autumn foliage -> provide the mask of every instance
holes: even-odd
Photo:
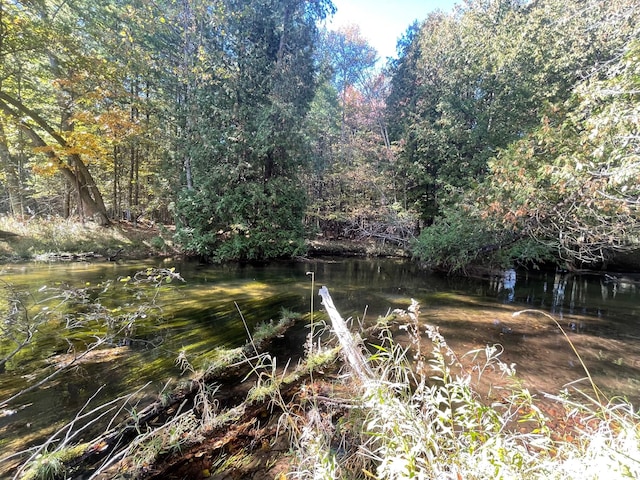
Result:
[[[305,238],[373,239],[409,250],[427,264],[456,270],[474,262],[502,264],[556,262],[570,267],[605,263],[619,252],[637,249],[638,165],[638,11],[634,0],[541,0],[468,0],[449,13],[434,12],[410,26],[398,43],[398,57],[383,64],[356,25],[328,31],[321,23],[334,12],[330,1],[265,1],[103,2],[13,1],[0,5],[0,210],[9,214],[76,216],[106,225],[114,219],[174,223],[183,250],[212,259],[276,257],[302,253]]]

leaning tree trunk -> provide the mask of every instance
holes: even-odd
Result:
[[[70,184],[75,186],[81,205],[78,207],[83,209],[84,213],[92,217],[94,221],[100,225],[105,226],[110,225],[110,220],[104,202],[100,193],[94,183],[84,163],[76,159],[75,164],[78,168],[75,172],[66,166],[60,166],[60,170]],[[85,172],[78,166],[78,161],[84,168]],[[88,179],[85,173],[89,174]]]
[[[102,225],[109,225],[110,221],[102,196],[92,176],[79,154],[72,154],[67,156],[70,163],[65,163],[56,155],[51,147],[35,129],[24,117],[30,118],[33,122],[47,133],[63,149],[68,147],[67,141],[61,134],[49,125],[45,119],[35,111],[29,108],[16,99],[0,91],[0,110],[16,121],[16,125],[30,138],[33,147],[40,148],[57,165],[64,176],[77,188],[77,192],[88,214],[92,216],[96,222]]]

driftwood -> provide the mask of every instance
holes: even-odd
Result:
[[[114,253],[108,253],[106,256],[106,260],[109,261],[117,261],[117,260],[119,256],[124,250],[124,248],[120,248]]]
[[[116,457],[118,452],[126,448],[142,431],[146,431],[169,420],[178,411],[193,408],[199,387],[197,382],[191,382],[188,388],[175,393],[167,400],[158,400],[140,411],[135,418],[126,420],[94,440],[82,455],[68,462],[65,466],[67,472],[74,472],[74,478],[92,473],[100,462]],[[246,371],[236,370],[229,377],[226,381],[239,380]]]
[[[345,322],[336,308],[326,286],[324,286],[320,289],[319,294],[322,298],[322,303],[330,317],[333,329],[341,346],[345,360],[349,366],[361,381],[365,382],[373,377],[372,372],[368,365],[362,352],[362,346],[361,342],[354,339]]]
[[[361,239],[371,238],[384,243],[388,242],[404,248],[407,247],[410,242],[416,238],[416,226],[414,221],[409,219],[403,220],[394,215],[396,218],[385,221],[378,221],[372,220],[361,222],[350,222],[344,229],[344,235],[350,238]]]
[[[57,261],[62,262],[85,261],[91,260],[102,259],[103,256],[94,252],[73,253],[65,252],[61,252],[57,253],[48,253],[37,255],[35,258],[36,261],[47,262],[55,262]]]
[[[54,252],[37,255],[35,258],[36,261],[49,262],[72,262],[77,261],[79,262],[93,260],[117,261],[120,256],[124,252],[124,248],[120,248],[114,252],[108,251],[104,254],[93,252],[82,252],[78,253],[64,252]]]
[[[204,441],[183,450],[178,455],[166,456],[160,460],[144,478],[148,480],[164,480],[168,478],[201,478],[216,460],[227,457],[240,450],[248,454],[263,458],[258,465],[233,466],[234,474],[229,473],[212,477],[215,478],[252,478],[252,472],[269,470],[269,464],[274,463],[276,458],[290,449],[284,446],[275,447],[275,441],[278,434],[277,420],[281,412],[273,406],[270,398],[251,404],[244,402],[233,409],[238,414],[231,423],[226,423],[208,431]],[[299,398],[303,391],[304,382],[310,377],[308,370],[299,377],[298,382],[280,386],[279,396],[284,403],[289,404]],[[257,478],[274,478],[276,475],[264,475]]]

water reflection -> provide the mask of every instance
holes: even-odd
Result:
[[[563,319],[565,315],[588,315],[600,318],[606,317],[615,322],[622,316],[626,318],[636,315],[635,303],[640,297],[638,286],[640,282],[640,276],[635,277],[630,275],[618,277],[605,274],[576,274],[569,272],[540,272],[516,271],[511,269],[505,271],[499,276],[491,276],[488,281],[488,295],[494,294],[498,300],[507,303],[516,303],[542,309]]]
[[[637,402],[640,398],[640,364],[637,360],[640,349],[639,285],[640,276],[631,275],[619,276],[592,274],[577,274],[569,272],[540,272],[518,271],[515,278],[509,271],[488,280],[487,298],[492,296],[504,305],[503,312],[486,304],[483,313],[491,315],[491,330],[485,330],[480,316],[475,317],[477,324],[472,335],[461,328],[451,330],[450,323],[443,319],[440,324],[450,338],[461,339],[457,346],[463,349],[486,342],[501,343],[505,348],[504,359],[517,363],[519,376],[535,391],[556,392],[572,381],[584,378],[586,374],[561,331],[551,318],[535,313],[513,317],[514,311],[533,309],[550,314],[560,325],[580,354],[596,383],[610,395],[623,395]],[[456,314],[448,310],[442,317]],[[589,390],[585,381],[580,387]],[[515,284],[508,282],[515,279]]]
[[[503,272],[502,276],[494,276],[490,277],[490,288],[495,289],[499,299],[504,297],[503,301],[509,303],[514,301],[515,297],[515,290],[517,278],[517,272],[513,269],[508,269]]]

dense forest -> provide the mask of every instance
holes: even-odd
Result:
[[[466,0],[450,13],[437,12],[410,26],[398,44],[398,56],[384,63],[355,27],[327,31],[323,22],[335,12],[330,0],[0,0],[0,211],[13,216],[81,217],[106,225],[123,220],[175,225],[175,239],[184,251],[213,260],[259,260],[303,254],[306,240],[317,236],[374,239],[397,244],[428,265],[458,271],[475,262],[500,265],[558,263],[571,267],[602,265],[618,252],[637,250],[640,237],[640,57],[639,6],[636,0]]]

